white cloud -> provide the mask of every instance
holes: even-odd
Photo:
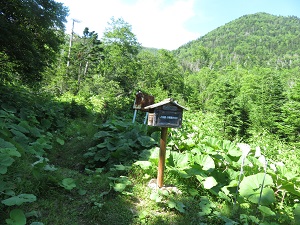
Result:
[[[132,26],[132,30],[141,44],[146,47],[164,48],[170,50],[175,49],[189,41],[193,40],[200,36],[200,34],[188,31],[185,27],[185,23],[195,15],[194,9],[193,9],[195,0],[181,0],[167,1],[172,3],[166,4],[166,0],[138,0],[134,3],[126,4],[126,0],[109,0],[105,1],[89,0],[60,0],[67,6],[69,6],[70,10],[69,22],[66,31],[70,33],[71,27],[71,18],[82,21],[75,24],[75,32],[81,35],[84,28],[89,26],[90,30],[95,30],[99,35],[100,38],[111,17],[119,18],[121,17]]]

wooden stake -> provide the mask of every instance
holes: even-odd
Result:
[[[167,137],[167,132],[168,128],[166,127],[162,127],[161,132],[160,146],[159,157],[158,169],[157,182],[158,187],[161,188],[163,185],[164,167],[165,165],[166,147]]]

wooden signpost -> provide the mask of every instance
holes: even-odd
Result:
[[[158,172],[157,177],[157,185],[159,188],[163,187],[164,169],[165,165],[166,149],[167,138],[168,128],[177,128],[181,127],[182,123],[182,115],[185,108],[172,99],[168,98],[158,103],[150,105],[145,107],[144,110],[149,111],[148,120],[148,125],[161,127],[160,149],[159,154]]]
[[[163,186],[164,170],[165,161],[166,153],[167,134],[168,129],[167,127],[162,127],[161,134],[160,143],[159,160],[158,166],[157,183],[158,187],[160,188]]]

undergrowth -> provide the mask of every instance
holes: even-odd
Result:
[[[270,139],[258,139],[249,144],[234,142],[219,138],[219,125],[212,114],[207,116],[201,113],[186,113],[182,128],[169,130],[163,189],[158,189],[156,185],[160,129],[137,123],[118,117],[111,117],[103,122],[103,117],[98,117],[79,107],[53,101],[43,95],[32,99],[32,95],[25,90],[17,95],[13,90],[3,89],[1,93],[0,124],[0,218],[1,224],[23,225],[62,224],[68,225],[123,224],[227,224],[297,224],[300,220],[299,185],[298,167],[288,164],[291,158],[293,163],[298,161],[287,154],[289,149],[294,149],[282,143],[275,151]],[[70,107],[74,110],[80,110],[80,115],[75,113],[69,113]],[[274,156],[280,150],[283,157]]]

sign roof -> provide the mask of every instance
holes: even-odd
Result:
[[[162,101],[158,103],[153,104],[145,107],[144,109],[152,109],[166,104],[171,103],[175,105],[180,108],[187,110],[188,109],[184,107],[177,103],[177,101],[175,101],[171,98],[166,98],[168,99],[165,99]]]

